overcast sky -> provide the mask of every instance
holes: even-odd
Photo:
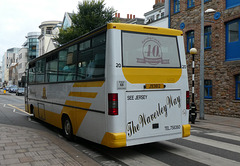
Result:
[[[77,12],[77,4],[83,0],[0,0],[0,57],[2,61],[2,55],[10,48],[17,47],[21,48],[22,44],[26,41],[25,35],[26,36],[28,32],[40,32],[39,25],[44,21],[57,20],[62,21],[64,16],[64,12]],[[155,2],[154,0],[105,0],[106,6],[109,7],[113,7],[119,13],[121,13],[121,17],[126,18],[128,14],[132,14],[139,18],[144,18],[143,14],[151,10]]]

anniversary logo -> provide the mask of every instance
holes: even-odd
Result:
[[[150,115],[146,115],[143,113],[138,116],[138,123],[136,124],[134,124],[134,121],[131,121],[127,123],[127,133],[129,137],[130,137],[138,132],[143,128],[146,126],[150,125],[153,121],[161,117],[161,116],[168,117],[168,112],[170,108],[179,107],[180,109],[181,105],[181,101],[180,96],[178,96],[175,98],[174,99],[171,95],[166,97],[166,104],[162,105],[160,104],[162,103],[157,103],[157,107],[156,111],[155,111],[151,114]]]
[[[156,38],[152,37],[147,37],[146,39],[142,41],[143,46],[142,49],[143,59],[141,58],[137,58],[137,63],[148,63],[152,65],[156,65],[160,63],[161,64],[169,64],[169,59],[163,59],[163,55],[160,42]]]

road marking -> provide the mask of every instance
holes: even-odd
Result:
[[[204,137],[199,137],[191,135],[190,137],[186,138],[185,139],[190,141],[199,143],[207,145],[214,147],[220,148],[223,149],[234,152],[239,153],[240,151],[240,146],[235,145],[233,144],[217,141],[209,139],[203,138]]]
[[[135,166],[145,166],[147,165],[169,166],[169,165],[153,158],[147,156],[141,153],[134,151],[130,149],[126,150],[128,151],[124,151],[124,155],[121,150],[114,153],[114,155],[110,154],[107,154],[114,157],[115,158],[128,165]]]
[[[172,148],[167,148],[169,149],[162,148],[162,150],[165,150],[169,152],[183,157],[186,158],[202,163],[206,164],[207,165],[215,166],[224,165],[239,166],[240,164],[239,162],[221,157],[207,153],[193,149],[183,146],[177,144],[164,141],[163,143]]]
[[[7,105],[20,111],[28,115],[32,115],[30,114],[26,112],[25,111],[25,110],[19,108],[10,104],[7,104]]]
[[[240,137],[238,136],[230,135],[230,134],[216,133],[205,133],[208,135],[219,137],[227,139],[235,140],[236,141],[240,141]]]

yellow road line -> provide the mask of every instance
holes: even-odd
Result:
[[[30,115],[32,115],[28,113],[24,110],[10,104],[7,104],[7,105],[20,111],[26,114]]]

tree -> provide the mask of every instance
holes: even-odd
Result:
[[[73,14],[72,19],[72,26],[66,29],[67,30],[61,29],[60,30],[59,36],[54,39],[61,45],[68,42],[72,40],[101,26],[104,25],[109,22],[113,21],[113,15],[116,11],[112,8],[106,8],[105,5],[104,0],[83,0],[83,2],[79,2],[78,7],[78,12]]]

